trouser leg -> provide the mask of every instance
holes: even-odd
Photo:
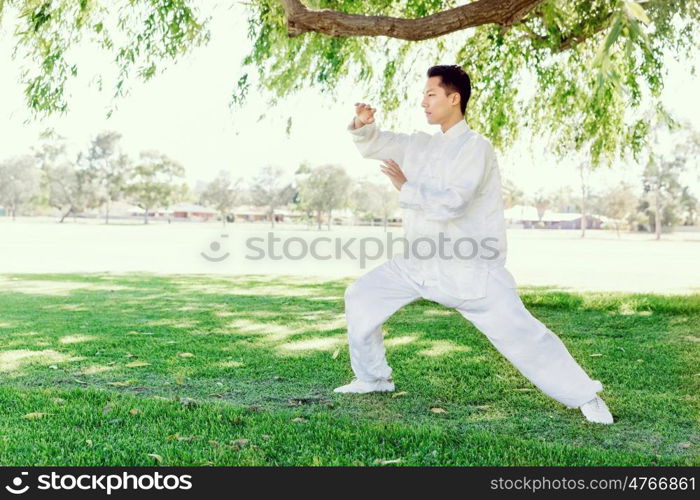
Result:
[[[490,277],[486,298],[469,300],[459,305],[456,309],[487,337],[497,350],[511,362],[525,377],[546,394],[570,408],[575,408],[594,398],[597,392],[604,390],[601,382],[590,378],[574,359],[561,340],[542,323],[528,312],[518,295],[516,289],[507,287]]]
[[[420,298],[419,294],[414,287],[404,276],[393,261],[389,260],[366,274],[348,286],[345,292],[345,308],[351,365],[356,377],[360,380],[369,382],[391,378],[392,370],[386,361],[385,349],[381,327],[385,321],[401,307]]]

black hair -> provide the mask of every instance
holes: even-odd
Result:
[[[445,90],[446,96],[457,91],[460,95],[460,105],[462,114],[465,115],[467,103],[471,95],[471,83],[468,74],[458,65],[437,65],[429,68],[427,72],[428,77],[441,76],[441,81],[440,85]]]

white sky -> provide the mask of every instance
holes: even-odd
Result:
[[[291,138],[285,135],[286,120],[272,117],[256,121],[268,108],[266,100],[251,89],[246,108],[233,114],[227,105],[240,73],[240,62],[248,52],[245,15],[240,5],[217,7],[211,26],[212,38],[209,44],[196,50],[145,84],[132,79],[130,96],[117,102],[118,108],[109,120],[105,118],[115,83],[105,76],[103,93],[89,83],[98,69],[110,70],[110,62],[87,46],[79,54],[79,79],[70,85],[69,114],[28,124],[22,123],[30,117],[24,103],[23,88],[19,83],[20,62],[11,60],[12,40],[9,15],[4,21],[0,39],[0,159],[29,152],[40,131],[50,125],[67,138],[74,148],[85,147],[92,136],[103,130],[117,130],[123,134],[123,148],[134,156],[142,149],[157,149],[180,161],[186,168],[188,180],[193,187],[197,180],[209,180],[224,168],[236,176],[251,177],[259,167],[270,164],[282,166],[290,175],[304,159],[314,165],[337,163],[343,165],[353,177],[370,175],[379,181],[388,182],[378,170],[378,162],[362,159],[344,129],[352,116],[354,102],[363,101],[363,91],[354,91],[348,82],[336,99],[320,94],[314,88],[293,96],[271,113],[284,118],[291,112],[294,116]],[[549,191],[568,184],[577,189],[578,175],[573,161],[558,162],[536,148],[532,155],[523,144],[510,151],[500,152],[499,162],[503,176],[511,179],[528,195],[540,188]],[[700,131],[700,101],[696,97],[699,81],[679,64],[669,60],[669,74],[663,100],[679,118],[690,120]],[[422,79],[415,83],[415,102],[406,103],[401,112],[405,120],[404,133],[419,129],[433,134],[439,128],[427,124],[420,106],[420,97],[424,83]],[[594,189],[626,179],[637,179],[639,166],[619,166],[612,170],[602,169],[591,176]],[[700,180],[696,173],[685,178],[700,196]],[[381,127],[381,108],[377,114],[377,122]]]

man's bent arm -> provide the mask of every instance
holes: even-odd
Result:
[[[480,141],[476,144],[466,146],[461,158],[457,161],[457,171],[448,173],[448,181],[445,188],[441,188],[431,183],[419,180],[409,180],[403,184],[399,194],[400,207],[424,211],[427,220],[446,221],[462,216],[466,211],[481,184],[492,157],[491,145],[485,141]]]
[[[354,129],[354,118],[347,128],[352,137],[355,144],[360,153],[364,158],[381,160],[386,159],[392,159],[401,165],[404,160],[406,149],[410,140],[411,135],[403,133],[396,133],[388,131],[382,131],[377,127],[376,121]]]

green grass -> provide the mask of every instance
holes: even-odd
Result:
[[[343,312],[343,292],[350,280],[312,281],[298,278],[123,275],[0,275],[0,465],[372,465],[395,460],[401,465],[699,465],[700,296],[662,296],[602,293],[576,294],[540,287],[519,290],[528,309],[560,337],[588,374],[604,383],[603,395],[617,421],[608,427],[586,422],[578,409],[568,409],[541,393],[502,357],[481,333],[454,311],[422,299],[402,309],[385,324],[387,353],[399,394],[338,395],[331,390],[351,379]],[[432,407],[444,408],[445,413],[432,413]]]

